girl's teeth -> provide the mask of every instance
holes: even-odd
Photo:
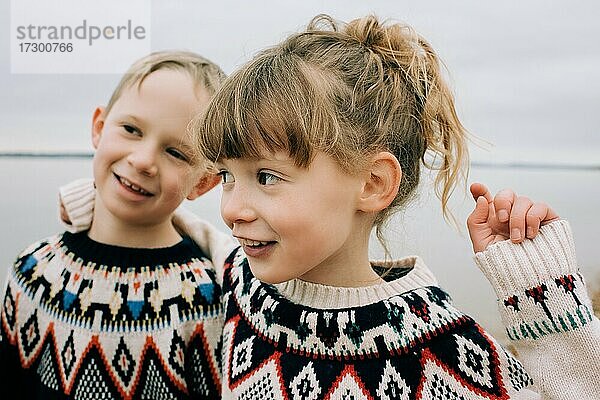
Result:
[[[245,244],[248,246],[253,247],[264,245],[266,245],[270,242],[263,241],[245,240]]]

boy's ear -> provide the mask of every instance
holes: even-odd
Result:
[[[221,180],[220,176],[213,174],[207,173],[200,178],[198,182],[187,196],[187,200],[193,200],[197,198],[210,190],[216,186]]]
[[[392,154],[388,152],[379,152],[372,157],[365,173],[365,180],[359,200],[359,210],[368,213],[377,212],[382,210],[389,206],[397,195],[402,175],[402,171],[399,163],[396,157]]]
[[[102,130],[104,126],[105,116],[105,107],[99,106],[94,110],[92,122],[92,142],[95,149],[97,149],[102,134]]]

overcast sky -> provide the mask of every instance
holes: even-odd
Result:
[[[313,1],[235,0],[212,2],[192,0],[152,1],[151,50],[187,49],[201,53],[219,64],[229,73],[263,47],[274,44],[305,25],[314,15],[324,12],[344,21],[370,13],[409,23],[432,43],[448,67],[460,115],[469,131],[495,145],[489,150],[473,149],[473,159],[488,162],[512,162],[527,158],[536,162],[600,166],[600,4],[595,1],[506,1],[502,2],[462,1]],[[10,1],[3,1],[0,7],[0,24],[3,28],[0,46],[0,151],[26,150],[35,151],[90,151],[89,127],[94,106],[106,103],[119,75],[81,74],[10,74]]]

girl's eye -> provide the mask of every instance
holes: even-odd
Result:
[[[225,170],[222,170],[218,172],[217,175],[221,177],[221,180],[222,184],[227,184],[232,183],[234,182],[234,178],[232,174],[229,172]]]
[[[262,171],[258,172],[258,180],[259,184],[264,185],[272,185],[278,183],[282,179],[277,176],[268,172],[267,172]]]
[[[183,161],[188,161],[188,157],[183,153],[178,150],[173,148],[170,148],[166,150],[168,154],[169,154],[174,157]]]

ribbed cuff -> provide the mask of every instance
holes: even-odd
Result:
[[[474,259],[478,266],[488,279],[496,292],[499,299],[503,299],[513,294],[538,285],[551,279],[567,275],[575,275],[578,270],[576,259],[575,248],[570,227],[567,221],[560,220],[541,227],[538,235],[532,240],[526,240],[519,244],[515,244],[508,240],[494,244],[484,251],[475,254]]]
[[[578,272],[574,245],[569,224],[565,221],[556,221],[541,228],[540,232],[536,238],[517,245],[507,241],[495,244],[475,256],[477,264],[487,277],[497,293],[499,310],[508,338],[515,341],[526,340],[536,340],[543,337],[577,330],[595,320],[583,277]]]
[[[179,232],[188,236],[208,255],[212,262],[217,274],[217,281],[222,284],[224,262],[227,257],[238,245],[236,241],[230,236],[220,231],[209,223],[182,206],[175,211],[173,218],[173,223]]]
[[[73,181],[66,185],[62,186],[59,190],[60,198],[70,220],[71,225],[65,223],[61,220],[67,230],[74,233],[89,229],[92,224],[95,195],[95,190],[92,179],[86,178]]]

